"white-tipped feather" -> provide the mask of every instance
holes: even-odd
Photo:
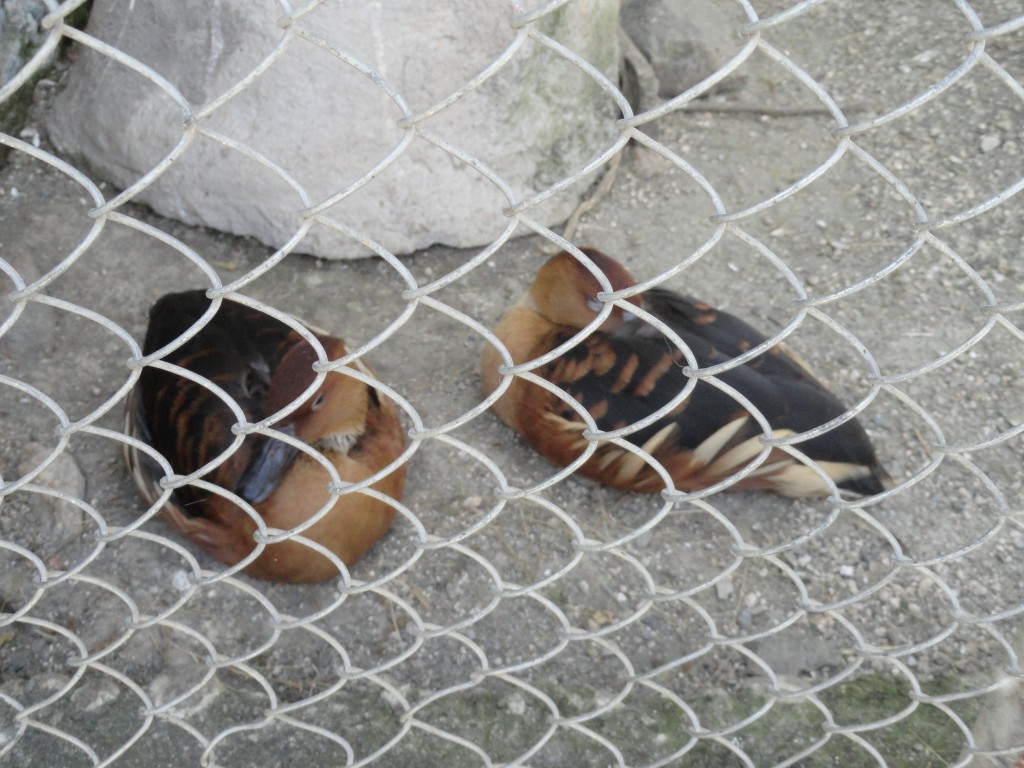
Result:
[[[643,444],[642,449],[652,456],[672,434],[678,431],[678,426],[674,423],[670,423],[660,430]]]
[[[617,460],[622,462],[616,474],[618,480],[625,481],[636,477],[646,467],[646,462],[643,457],[610,444],[598,460],[598,464],[603,471]],[[643,451],[652,456],[678,427],[674,424],[668,424],[647,440],[641,447]]]
[[[872,473],[870,468],[859,464],[844,462],[817,461],[816,464],[830,477],[838,484],[844,482],[855,479],[870,476]]]
[[[639,455],[622,450],[622,463],[616,475],[618,481],[623,482],[635,478],[640,471],[646,466],[645,460]]]
[[[793,463],[794,460],[790,459],[763,464],[750,473],[749,477],[753,478],[772,474],[779,471]]]
[[[731,449],[708,465],[709,473],[716,476],[723,476],[733,473],[753,460],[765,450],[765,445],[756,437],[747,440]]]
[[[779,493],[792,497],[820,496],[825,489],[824,484],[817,472],[804,464],[795,462],[776,471],[771,477],[767,487]]]
[[[719,429],[700,444],[693,452],[694,460],[700,465],[708,465],[714,462],[725,445],[729,443],[738,431],[740,431],[749,420],[749,416],[735,419]]]
[[[597,453],[601,457],[596,459],[597,463],[601,470],[605,470],[615,461],[619,459],[623,452],[619,447],[609,445]]]

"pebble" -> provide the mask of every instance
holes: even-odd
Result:
[[[183,570],[178,569],[174,572],[171,579],[172,586],[179,592],[183,592],[187,591],[191,588],[192,584],[188,574]]]
[[[28,496],[35,512],[40,516],[38,530],[45,533],[47,540],[58,546],[82,535],[85,513],[73,503],[46,494],[29,492]],[[83,498],[85,489],[85,479],[74,458],[65,450],[44,470],[34,478],[33,484],[64,493],[72,497]],[[25,444],[17,470],[23,475],[36,469],[52,453],[52,448],[33,442]]]
[[[716,597],[721,600],[727,599],[734,594],[734,587],[731,578],[725,578],[715,584]]]
[[[120,688],[110,679],[100,679],[96,680],[87,680],[76,687],[70,699],[78,712],[91,713],[102,709],[107,705],[117,700],[120,695]]]
[[[1001,137],[997,134],[990,134],[981,138],[980,147],[981,152],[986,153],[993,151],[998,148],[1002,144]]]
[[[503,701],[504,707],[510,714],[517,715],[523,715],[527,710],[527,702],[525,698],[521,693],[517,692],[511,694]]]

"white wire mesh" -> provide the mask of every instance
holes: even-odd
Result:
[[[177,100],[186,119],[177,148],[135,184],[115,194],[27,134],[0,138],[15,153],[5,176],[2,266],[9,294],[2,326],[0,576],[0,760],[11,765],[209,764],[488,765],[559,766],[968,765],[978,754],[1014,766],[1024,751],[1021,728],[984,724],[1019,716],[985,707],[1019,697],[1022,600],[1023,283],[1020,213],[1024,19],[1014,2],[758,3],[735,1],[747,43],[701,83],[636,114],[615,85],[535,25],[565,3],[506,9],[509,41],[524,36],[592,76],[622,113],[616,137],[577,172],[523,199],[486,163],[432,131],[432,120],[504,65],[506,58],[433,107],[392,88],[385,77],[302,26],[316,2],[297,9],[282,2],[281,40],[300,37],[371,77],[402,108],[408,139],[358,182],[323,200],[313,200],[284,167],[202,123],[231,96],[192,105],[161,74],[62,21],[79,3],[50,4],[44,54],[67,37],[131,68]],[[752,319],[803,353],[860,413],[898,485],[885,496],[853,502],[801,502],[751,495],[669,499],[627,496],[570,480],[528,452],[489,413],[477,391],[476,360],[495,320],[532,277],[542,247],[568,244],[532,215],[550,197],[591,182],[610,159],[621,164],[605,198],[583,217],[573,243],[602,246],[651,284],[681,287]],[[227,572],[175,536],[139,503],[120,463],[122,403],[138,376],[145,309],[158,293],[197,285],[259,307],[295,313],[344,336],[374,364],[404,410],[412,441],[409,488],[394,531],[345,578],[311,588],[270,585]],[[441,249],[404,261],[330,211],[415,142],[428,142],[487,178],[507,200],[501,237],[471,255]],[[160,177],[197,135],[206,135],[274,171],[300,195],[306,216],[289,244],[277,252],[161,220],[131,202]],[[318,225],[357,238],[382,258],[331,266],[291,255]],[[5,99],[44,66],[41,52],[0,93]],[[700,98],[744,77],[743,100]]]

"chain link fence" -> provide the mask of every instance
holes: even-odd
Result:
[[[787,2],[724,2],[745,42],[696,85],[678,88],[640,53],[643,41],[623,39],[631,98],[539,26],[567,2],[497,8],[518,48],[434,108],[407,92],[405,130],[479,172],[501,194],[499,238],[471,253],[438,246],[401,259],[309,197],[303,228],[322,222],[359,237],[381,258],[330,263],[280,250],[162,218],[132,200],[141,187],[113,191],[49,147],[41,127],[66,63],[36,85],[34,111],[20,136],[0,135],[12,153],[1,175],[0,261],[8,295],[0,324],[0,761],[5,765],[323,765],[712,766],[1019,766],[1024,756],[1020,655],[1024,614],[1024,403],[1023,258],[1024,21],[1018,1],[858,3],[847,0]],[[897,485],[883,496],[856,500],[791,500],[760,494],[718,494],[681,502],[616,492],[571,478],[549,485],[553,471],[489,414],[479,392],[478,359],[490,327],[525,288],[544,257],[567,241],[607,250],[643,279],[698,295],[787,340],[861,417]],[[232,575],[170,531],[139,499],[121,462],[123,401],[137,378],[147,308],[162,292],[200,286],[303,317],[347,338],[395,392],[411,435],[408,489],[394,528],[351,573],[326,584],[290,587]],[[431,122],[518,56],[539,47],[594,79],[615,109],[613,138],[575,172],[526,197],[467,149],[449,144]],[[7,99],[68,39],[114,59],[165,88],[162,74],[63,22],[82,2],[48,2],[43,48],[0,92]],[[550,198],[581,187],[589,193],[565,232],[540,225],[534,212]],[[305,21],[318,2],[297,9],[282,1],[279,34],[319,45]],[[328,49],[340,68],[358,68],[388,90],[387,77],[347,52]],[[185,104],[194,116],[214,113],[218,104]],[[198,118],[182,125],[183,134],[205,130]]]

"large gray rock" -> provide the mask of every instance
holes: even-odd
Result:
[[[0,86],[4,86],[21,73],[43,43],[46,33],[40,28],[39,23],[46,13],[46,7],[41,0],[0,0]],[[24,124],[32,94],[32,86],[53,61],[37,68],[28,81],[0,103],[0,132],[17,135]],[[0,145],[0,164],[5,160],[10,150],[6,145]]]
[[[624,0],[622,11],[622,27],[651,65],[658,80],[657,95],[664,99],[675,97],[713,74],[741,50],[748,40],[740,33],[745,19],[736,3],[725,5],[708,0]],[[739,87],[739,80],[734,76],[717,85],[715,91]]]
[[[614,140],[617,105],[578,68],[528,40],[494,78],[478,90],[412,129],[397,125],[403,113],[385,89],[326,49],[282,26],[280,4],[271,0],[177,0],[171,4],[113,0],[95,6],[86,31],[145,63],[177,89],[188,103],[184,108],[154,82],[107,56],[84,50],[48,126],[56,146],[120,188],[129,187],[167,156],[190,132],[182,121],[233,88],[281,45],[284,53],[232,98],[193,125],[251,148],[290,176],[315,205],[358,181],[400,145],[408,131],[424,130],[479,158],[508,182],[518,200],[540,191],[586,162]],[[516,39],[507,4],[481,0],[446,3],[394,0],[387,3],[324,3],[294,24],[378,72],[416,114],[448,96],[496,60]],[[329,209],[327,215],[380,242],[394,252],[406,252],[437,243],[466,247],[490,242],[509,222],[500,212],[509,202],[485,176],[428,142],[417,132],[401,157],[362,188]],[[156,181],[136,197],[163,215],[284,245],[299,230],[306,201],[278,172],[208,136],[196,135],[186,149]],[[618,0],[574,0],[536,26],[585,58],[615,82],[619,60],[617,31]],[[294,250],[336,259],[368,254],[366,247],[327,226],[316,223]],[[547,226],[563,221],[587,187],[581,183],[544,204],[534,215]]]
[[[1007,679],[1001,687],[985,698],[985,706],[972,728],[974,739],[979,749],[996,752],[1024,744],[1024,686],[1019,679]],[[976,756],[969,764],[972,768],[1019,768],[1024,762],[1024,752]],[[969,753],[965,750],[960,759],[966,758]],[[1017,648],[1018,655],[1024,648]]]
[[[54,549],[58,549],[81,535],[84,525],[84,513],[76,504],[42,493],[27,493],[39,530]],[[32,484],[61,492],[78,499],[84,498],[86,482],[76,460],[65,450],[44,470],[35,477]],[[52,448],[33,442],[23,445],[22,457],[18,467],[19,474],[24,475],[38,467],[50,455]]]

